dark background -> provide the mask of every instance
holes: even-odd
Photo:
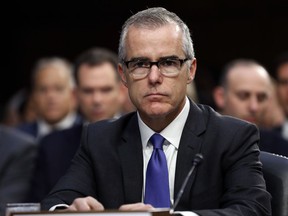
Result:
[[[176,13],[190,28],[198,62],[196,81],[200,102],[212,104],[211,89],[216,82],[221,69],[226,62],[235,58],[253,58],[265,66],[268,70],[272,71],[274,58],[281,53],[288,50],[288,1],[280,0],[245,1],[211,0],[169,1],[122,1],[97,0],[89,2],[80,1],[64,3],[49,1],[39,1],[35,3],[21,3],[11,2],[1,9],[3,13],[8,15],[2,16],[1,32],[3,61],[1,65],[0,102],[1,107],[8,99],[20,89],[28,85],[30,73],[34,63],[39,57],[54,56],[61,56],[73,61],[79,53],[93,46],[104,46],[117,52],[119,36],[123,22],[132,14],[149,7],[162,6]]]

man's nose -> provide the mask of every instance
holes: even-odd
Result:
[[[152,65],[150,69],[150,71],[148,75],[148,77],[149,81],[153,83],[155,82],[159,82],[160,79],[161,81],[162,75],[160,71],[160,70],[157,65]]]
[[[98,102],[102,100],[102,95],[98,92],[94,92],[92,98],[93,96],[93,101],[96,102]]]
[[[251,97],[250,101],[249,102],[249,106],[251,111],[257,112],[259,109],[260,104],[259,103],[258,99],[255,97]]]

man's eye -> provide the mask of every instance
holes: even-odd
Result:
[[[267,101],[268,97],[268,95],[264,93],[262,94],[257,95],[257,98],[258,102],[261,102],[259,103]]]
[[[164,66],[177,66],[178,64],[177,60],[172,60],[169,59],[161,61],[161,65]]]
[[[236,94],[238,98],[239,99],[243,101],[249,99],[250,97],[250,93],[248,92],[240,92],[236,93]]]
[[[148,67],[149,67],[149,62],[145,61],[138,61],[133,63],[133,67],[137,68]]]

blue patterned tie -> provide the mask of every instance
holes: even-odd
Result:
[[[166,157],[163,151],[163,146],[164,138],[159,134],[155,133],[150,139],[151,142],[154,147],[153,152],[149,161],[146,172],[146,177],[145,196],[144,203],[150,204],[154,207],[159,208],[170,208],[170,197],[169,188],[168,171]]]

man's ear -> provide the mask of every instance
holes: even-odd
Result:
[[[195,57],[192,61],[191,65],[189,69],[188,79],[187,80],[187,84],[191,83],[194,79],[195,77],[196,72],[197,64],[196,58]]]
[[[123,84],[127,87],[127,80],[124,72],[123,65],[119,63],[118,66],[118,72],[121,78]]]
[[[223,109],[225,106],[225,97],[224,93],[225,95],[224,88],[222,86],[219,86],[215,87],[213,91],[213,95],[214,101],[216,105],[219,109]]]

